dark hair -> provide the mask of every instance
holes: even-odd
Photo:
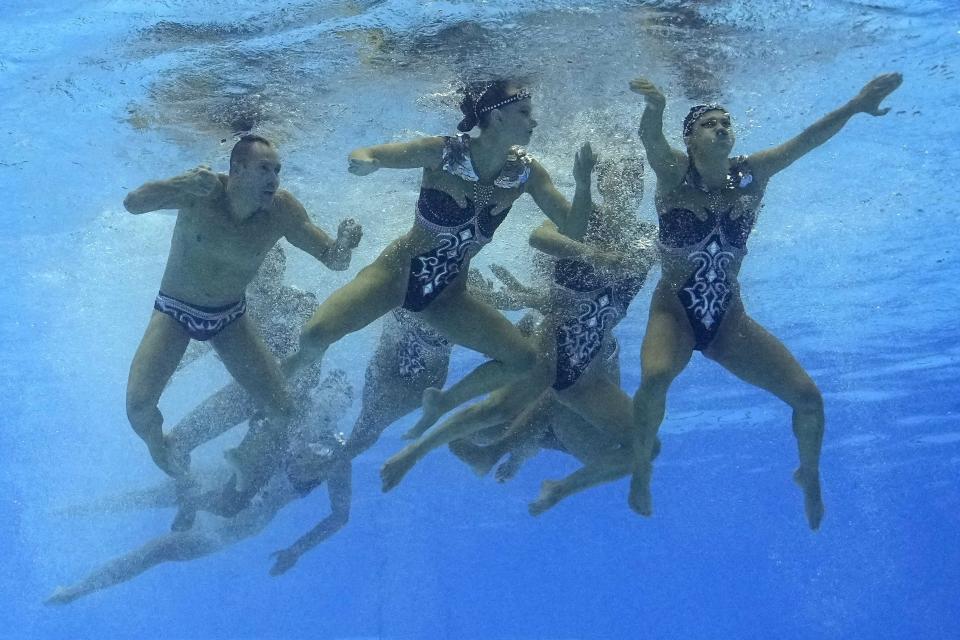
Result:
[[[528,93],[522,89],[517,81],[501,79],[499,80],[470,83],[462,87],[461,92],[463,96],[460,105],[460,109],[464,116],[458,125],[458,130],[462,132],[468,132],[475,127],[486,128],[489,123],[490,112],[500,106],[529,97]]]
[[[233,171],[238,164],[245,163],[249,158],[252,149],[255,144],[262,144],[273,149],[272,143],[267,139],[261,136],[253,134],[247,134],[240,137],[232,149],[230,157],[230,171]]]

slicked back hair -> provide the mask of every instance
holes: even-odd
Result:
[[[253,134],[246,134],[239,139],[232,149],[230,157],[230,172],[232,173],[236,167],[247,162],[252,154],[253,147],[257,144],[262,144],[270,148],[274,148],[271,142],[267,139],[261,136]]]

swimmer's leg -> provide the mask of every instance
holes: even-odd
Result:
[[[648,516],[652,514],[652,497],[650,487],[652,475],[654,451],[657,443],[657,433],[665,415],[666,394],[671,383],[685,367],[691,358],[694,344],[693,333],[685,317],[666,310],[663,303],[658,304],[655,294],[641,351],[641,383],[633,399],[633,417],[634,425],[632,449],[634,458],[632,478],[628,503],[633,510],[642,515]]]
[[[489,305],[473,298],[467,291],[459,291],[421,312],[422,317],[454,343],[488,356],[494,361],[482,364],[444,393],[429,389],[423,393],[423,415],[405,437],[414,438],[423,434],[445,413],[471,399],[502,387],[523,376],[533,367],[537,359],[533,343],[529,340],[499,312]]]
[[[190,340],[183,328],[171,317],[158,311],[154,311],[131,365],[127,384],[126,401],[127,416],[133,429],[147,445],[151,456],[157,466],[170,476],[176,477],[185,473],[168,454],[167,440],[162,431],[163,417],[159,409],[158,404],[162,391],[172,376]]]
[[[237,448],[230,459],[241,473],[240,484],[244,491],[256,492],[260,483],[268,479],[287,446],[288,428],[294,412],[294,404],[287,390],[286,382],[275,359],[257,333],[254,324],[246,315],[228,326],[211,340],[227,369],[237,381],[267,413],[264,419],[251,419],[248,433],[244,440],[246,445]]]
[[[634,464],[634,457],[631,451],[624,449],[620,449],[601,456],[597,461],[582,467],[577,471],[558,481],[544,481],[541,486],[541,492],[537,499],[529,504],[529,509],[531,515],[537,516],[548,510],[564,499],[592,487],[624,477],[630,473]]]
[[[436,448],[486,428],[506,422],[517,415],[545,390],[549,381],[542,376],[532,375],[521,384],[508,386],[491,393],[487,399],[458,412],[439,426],[388,459],[381,470],[381,477],[383,481],[383,491],[388,491],[395,487],[412,467],[429,452]]]
[[[603,431],[626,447],[631,447],[633,443],[633,408],[631,399],[597,367],[591,367],[574,385],[556,393],[560,402],[577,413],[589,423]]]
[[[79,598],[129,580],[157,565],[166,562],[191,560],[217,551],[222,546],[218,541],[217,536],[193,532],[168,534],[158,537],[137,550],[128,553],[107,563],[76,584],[68,587],[58,587],[45,602],[48,605],[69,603]]]
[[[549,427],[556,401],[551,391],[547,390],[541,396],[530,403],[510,423],[505,423],[503,432],[496,440],[487,445],[477,445],[469,439],[454,440],[449,446],[451,452],[471,467],[476,474],[481,477],[489,473],[490,469],[505,456],[509,454],[510,458],[497,468],[496,477],[497,482],[505,482],[515,476],[523,462],[537,453],[540,449],[540,440]]]
[[[318,308],[301,331],[299,351],[285,360],[282,366],[286,376],[292,376],[310,364],[321,359],[329,346],[348,334],[361,329],[403,303],[409,263],[403,264],[399,242],[394,242],[371,264],[360,271],[353,280],[330,295]]]
[[[409,377],[401,377],[399,372],[398,345],[395,337],[384,335],[367,367],[360,414],[352,430],[342,453],[344,458],[351,459],[365,451],[377,441],[384,430],[397,420],[420,407],[422,394],[426,388],[443,384],[446,379],[451,351],[444,349],[428,355],[425,362],[426,369]]]
[[[794,479],[803,491],[806,517],[811,530],[818,530],[824,513],[819,474],[819,464],[825,421],[822,395],[811,378],[783,344],[745,313],[739,313],[725,322],[717,336],[704,354],[716,361],[742,380],[768,391],[788,404],[793,409],[792,424],[798,447],[799,465],[794,474]]]
[[[214,439],[248,419],[257,409],[257,404],[249,393],[237,383],[231,383],[207,398],[172,428],[168,434],[168,441],[172,449],[180,458],[188,460],[192,450]]]

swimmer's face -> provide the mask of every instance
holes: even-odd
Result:
[[[502,135],[513,144],[523,146],[529,144],[534,129],[538,124],[533,115],[532,101],[527,98],[517,102],[511,103],[499,109],[500,114],[499,125]]]
[[[279,187],[279,180],[281,165],[276,151],[271,147],[257,142],[253,147],[245,161],[238,164],[237,168],[231,175],[231,179],[245,196],[260,209],[264,209],[270,206]]]
[[[706,112],[698,118],[694,125],[690,135],[686,138],[688,146],[696,150],[703,149],[719,148],[728,151],[735,145],[735,135],[729,114],[721,110],[713,110]]]

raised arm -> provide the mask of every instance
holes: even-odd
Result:
[[[880,108],[880,103],[902,83],[902,75],[898,73],[889,73],[878,76],[867,83],[855,97],[847,103],[819,120],[795,137],[776,147],[750,155],[750,166],[755,176],[762,180],[767,179],[825,142],[839,132],[852,116],[858,113],[867,113],[874,116],[882,116],[889,112],[889,108]]]
[[[666,100],[662,93],[650,80],[639,78],[630,82],[630,90],[645,97],[645,108],[641,118],[639,132],[645,151],[648,163],[657,176],[659,185],[671,188],[681,182],[687,169],[688,160],[685,154],[670,147],[663,133],[663,116]]]
[[[349,517],[352,490],[351,467],[348,461],[337,466],[327,479],[328,492],[331,505],[331,514],[286,549],[274,553],[275,562],[270,571],[270,575],[279,576],[294,566],[301,556],[337,532],[347,524]]]
[[[589,142],[583,144],[575,156],[574,171],[576,190],[572,206],[555,187],[547,171],[535,160],[531,160],[531,173],[527,189],[538,206],[544,213],[564,234],[577,238],[582,238],[586,231],[592,204],[590,189],[590,173],[597,160]]]
[[[345,270],[349,267],[353,249],[358,245],[362,235],[362,227],[352,219],[342,220],[339,225],[337,239],[333,239],[311,221],[305,209],[293,196],[286,192],[282,192],[278,197],[282,198],[281,206],[284,212],[286,223],[283,234],[291,244],[315,257],[330,269],[337,271]]]
[[[221,177],[208,167],[202,165],[183,174],[164,180],[148,182],[127,194],[123,203],[129,213],[140,214],[152,211],[168,209],[181,209],[189,206],[198,200],[213,197],[224,189]]]
[[[443,137],[426,137],[403,143],[392,143],[360,148],[353,150],[348,157],[349,164],[348,171],[356,175],[368,175],[381,168],[395,168],[399,169],[416,168],[438,168],[442,160],[442,152],[444,141]]]

